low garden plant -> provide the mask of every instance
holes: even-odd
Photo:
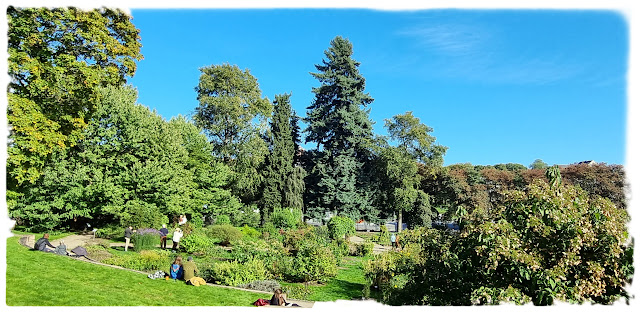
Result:
[[[211,238],[218,243],[222,245],[226,246],[234,242],[239,240],[243,238],[243,233],[237,228],[233,226],[228,224],[218,225],[209,226],[206,231],[206,235]]]

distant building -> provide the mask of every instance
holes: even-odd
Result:
[[[594,160],[588,160],[586,161],[582,161],[575,163],[567,165],[559,165],[557,166],[561,169],[566,168],[572,165],[581,165],[583,164],[589,166],[593,166],[597,164]]]

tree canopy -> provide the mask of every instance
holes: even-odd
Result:
[[[99,100],[98,88],[109,85],[118,86],[126,83],[126,77],[132,77],[136,70],[136,61],[142,59],[139,31],[133,24],[130,16],[119,10],[105,8],[85,11],[74,8],[17,8],[10,5],[7,10],[8,28],[9,74],[11,78],[9,86],[8,113],[11,143],[8,149],[9,156],[7,166],[11,185],[19,185],[26,181],[33,182],[38,178],[47,158],[55,151],[61,151],[76,144],[93,113]]]

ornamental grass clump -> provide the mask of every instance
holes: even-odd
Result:
[[[154,249],[158,245],[160,244],[160,237],[161,233],[158,230],[150,228],[143,228],[145,229],[140,229],[136,232],[132,234],[132,241],[134,245],[134,251],[139,252],[146,250]]]

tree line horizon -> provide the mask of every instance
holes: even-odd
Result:
[[[442,166],[447,147],[437,143],[432,129],[409,111],[384,120],[388,136],[375,135],[369,115],[374,99],[365,90],[365,79],[359,72],[360,63],[353,59],[353,47],[350,41],[338,35],[332,40],[312,75],[319,84],[312,89],[314,97],[303,118],[297,115],[290,103],[291,94],[277,94],[272,102],[263,95],[256,78],[249,71],[227,63],[202,67],[195,91],[198,103],[191,120],[181,115],[167,120],[145,106],[137,104],[137,90],[125,80],[135,74],[136,62],[142,59],[139,31],[123,11],[104,8],[88,11],[71,8],[9,8],[9,59],[8,120],[11,128],[7,165],[7,201],[10,217],[28,230],[77,229],[89,223],[96,226],[118,225],[157,226],[182,213],[202,218],[225,216],[235,225],[263,225],[275,209],[287,208],[301,210],[305,219],[323,220],[330,214],[377,223],[393,218],[411,227],[430,226],[433,218],[454,219],[479,207],[490,208],[500,206],[505,190],[524,190],[535,180],[544,178],[545,163],[538,158],[528,167],[513,163],[482,166],[468,163]],[[600,163],[595,165],[572,164],[561,169],[565,184],[578,185],[590,194],[608,198],[619,206],[625,207],[625,179],[623,166]],[[313,149],[301,149],[303,135],[305,143],[315,145]],[[307,125],[300,130],[300,119]]]

